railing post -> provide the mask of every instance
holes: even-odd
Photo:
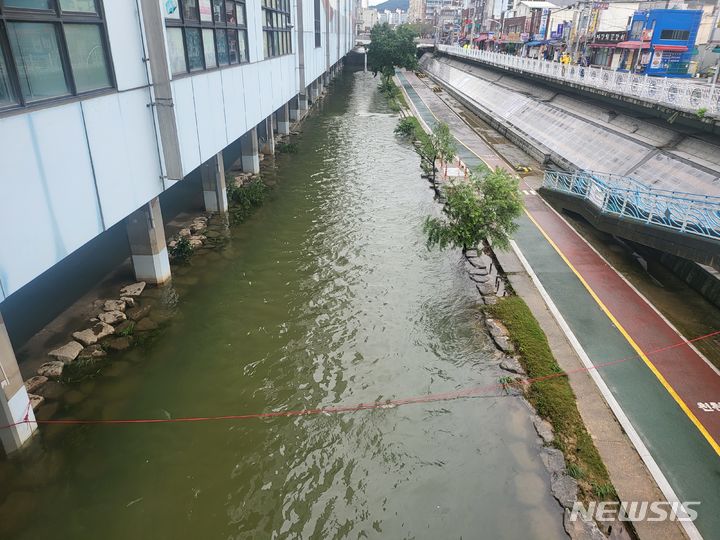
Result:
[[[683,223],[680,229],[680,232],[685,232],[689,216],[689,212],[693,207],[693,203],[691,202],[689,206],[686,209],[684,213],[684,218]]]

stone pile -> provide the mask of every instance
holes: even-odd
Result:
[[[190,224],[182,229],[168,242],[167,246],[171,255],[173,250],[177,245],[178,241],[183,237],[188,239],[190,246],[193,250],[197,249],[203,246],[207,240],[207,236],[203,234],[206,230],[208,225],[208,216],[199,216],[194,218]]]
[[[505,281],[498,268],[491,257],[483,252],[476,249],[470,249],[465,252],[466,264],[466,268],[479,293],[485,304],[495,304],[498,298],[506,295]]]
[[[96,316],[90,319],[90,326],[72,333],[73,340],[49,352],[48,356],[52,359],[39,367],[36,375],[25,381],[25,386],[34,409],[44,402],[43,387],[51,380],[58,380],[62,378],[64,368],[78,360],[97,359],[106,356],[108,350],[122,350],[131,346],[133,342],[132,332],[154,330],[159,326],[148,316],[151,305],[140,305],[139,300],[146,287],[146,282],[137,282],[121,288],[117,299],[109,299],[97,304],[100,309]],[[190,227],[206,226],[199,220]]]

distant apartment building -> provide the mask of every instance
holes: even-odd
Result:
[[[360,22],[359,27],[361,32],[369,32],[375,25],[379,23],[379,15],[377,10],[372,8],[362,8],[360,11]]]
[[[425,0],[409,0],[409,6],[407,15],[407,19],[409,23],[425,22],[425,13],[426,7]]]
[[[386,23],[392,26],[396,26],[407,23],[408,17],[407,12],[397,9],[393,11],[389,10],[385,10],[378,14],[378,22],[381,24]]]

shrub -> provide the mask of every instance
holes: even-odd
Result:
[[[269,188],[264,184],[260,178],[254,178],[248,182],[239,186],[229,182],[227,189],[228,201],[231,203],[230,212],[231,219],[233,223],[239,223],[245,220],[255,208],[261,205],[264,201],[267,195]]]
[[[188,238],[183,236],[179,238],[174,246],[169,251],[170,256],[176,263],[183,264],[187,264],[192,256],[193,249]]]
[[[397,134],[406,137],[417,138],[417,133],[421,128],[418,121],[415,117],[405,117],[400,120],[394,131]]]

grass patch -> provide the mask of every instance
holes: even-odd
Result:
[[[277,153],[297,154],[299,149],[297,142],[282,142],[275,145],[275,149]]]
[[[555,446],[562,451],[566,459],[569,474],[578,480],[581,498],[585,500],[613,500],[616,495],[607,471],[577,409],[576,398],[567,378],[552,355],[545,334],[521,297],[506,297],[485,309],[488,314],[504,323],[520,356],[520,362],[531,379],[549,378],[533,382],[525,395],[541,417],[550,422],[555,432]]]
[[[408,105],[402,92],[395,84],[392,77],[383,77],[378,87],[381,93],[387,98],[390,109],[394,112],[399,112],[404,109],[408,109]]]

